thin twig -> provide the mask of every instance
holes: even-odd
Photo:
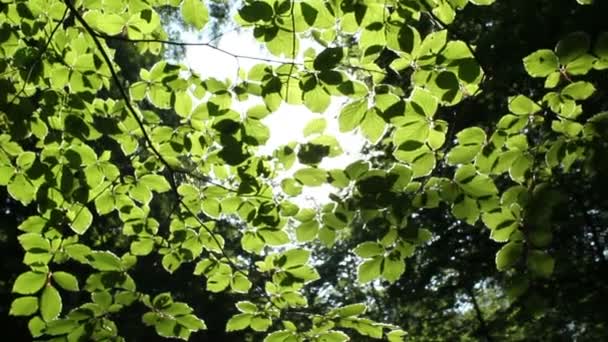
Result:
[[[55,34],[59,28],[63,23],[66,17],[68,12],[68,8],[66,8],[61,19],[53,29],[44,46],[35,61],[29,69],[23,85],[19,92],[16,93],[13,98],[9,101],[8,106],[12,105],[17,98],[24,92],[27,85],[35,67],[41,62],[43,54],[46,52]]]
[[[296,57],[296,38],[297,40],[295,29],[295,17],[294,12],[295,2],[292,0],[291,3],[290,13],[292,24],[292,55],[291,53],[292,61],[287,78],[286,85],[285,102],[288,102],[289,96],[289,90],[291,77],[295,65],[294,64]]]
[[[168,45],[181,46],[192,46],[207,47],[233,57],[237,58],[261,61],[272,63],[288,64],[293,62],[283,60],[271,59],[267,58],[245,55],[234,53],[230,51],[215,46],[209,42],[184,42],[168,40],[156,39],[133,39],[127,38],[123,36],[111,36],[93,31],[93,35],[97,37],[102,38],[108,40],[115,40],[133,43],[159,43]]]
[[[260,57],[238,54],[215,46],[208,42],[184,42],[167,40],[157,39],[132,39],[121,36],[111,36],[93,31],[94,36],[108,40],[116,40],[133,43],[157,43],[180,46],[203,46],[220,52],[235,58],[254,60],[270,63],[304,66],[305,64],[301,62]],[[345,68],[346,68],[380,74],[387,75],[388,73],[384,71],[371,69],[363,67],[342,63],[337,64]]]

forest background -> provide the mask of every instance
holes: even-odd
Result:
[[[0,315],[7,340],[91,341],[96,340],[154,341],[174,338],[207,341],[313,341],[562,340],[598,341],[608,336],[607,249],[608,199],[606,195],[608,167],[608,45],[607,2],[582,0],[466,0],[346,1],[56,0],[0,1],[0,191],[2,210],[0,237]],[[237,63],[224,80],[198,72],[185,56],[195,48],[201,60],[209,50]],[[256,41],[260,50],[233,52],[216,44],[229,31]],[[291,121],[288,116],[303,113],[311,119],[304,126],[271,124]],[[273,147],[273,134],[295,138]]]

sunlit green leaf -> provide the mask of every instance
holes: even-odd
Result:
[[[69,273],[60,271],[58,272],[53,272],[52,275],[53,280],[62,288],[65,290],[70,291],[77,291],[79,290],[78,281],[76,277]]]
[[[358,273],[358,281],[361,283],[366,283],[375,279],[379,277],[381,273],[381,267],[383,259],[382,257],[375,257],[365,261],[359,265],[357,275]]]
[[[33,294],[38,292],[47,282],[47,274],[39,272],[28,271],[19,275],[13,284],[12,292],[23,294]]]
[[[25,297],[20,297],[15,299],[12,303],[10,309],[9,314],[15,316],[30,316],[38,311],[38,298],[31,296],[27,296]]]
[[[558,58],[553,51],[549,50],[539,50],[524,58],[523,60],[525,68],[529,75],[536,77],[545,77],[556,71],[558,68]]]
[[[41,315],[44,321],[48,322],[53,320],[57,318],[61,312],[62,308],[62,301],[61,297],[59,293],[54,287],[50,286],[46,286],[41,295],[39,304],[40,310]]]
[[[196,29],[201,30],[209,20],[209,15],[208,10],[206,6],[202,0],[183,0],[181,8],[181,12],[185,22],[195,27]]]
[[[496,257],[496,266],[499,271],[503,271],[508,269],[514,265],[520,258],[523,251],[523,247],[521,243],[514,242],[510,242],[504,246],[497,252]]]
[[[246,328],[250,325],[252,321],[253,315],[248,313],[240,313],[242,314],[237,314],[231,317],[228,321],[226,327],[226,331],[228,332],[233,331],[242,330]]]

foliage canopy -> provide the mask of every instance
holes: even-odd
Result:
[[[212,16],[203,0],[0,0],[0,179],[7,212],[19,226],[5,234],[19,243],[23,259],[18,272],[9,281],[13,293],[9,314],[26,319],[32,337],[61,341],[112,340],[138,336],[137,321],[160,336],[187,340],[214,325],[213,305],[233,304],[224,332],[269,341],[405,340],[409,328],[370,308],[381,310],[378,299],[368,299],[377,287],[394,291],[407,282],[409,258],[418,259],[424,249],[450,239],[447,226],[469,226],[470,251],[484,250],[511,301],[525,299],[533,308],[556,274],[573,266],[561,261],[562,231],[556,217],[569,200],[565,186],[605,185],[608,126],[606,71],[608,67],[608,31],[584,32],[577,28],[516,57],[517,65],[500,66],[467,38],[470,30],[478,32],[477,45],[493,39],[499,50],[504,37],[484,38],[482,29],[459,19],[468,15],[477,18],[506,6],[492,0],[323,1],[247,0],[240,4],[234,20],[253,35],[275,58],[257,58],[260,63],[228,80],[209,78],[161,56],[166,46],[189,44],[169,40],[158,11],[176,9],[190,28],[203,31]],[[300,105],[319,115],[304,128],[305,141],[279,146],[270,156],[259,152],[272,133],[263,120],[285,104]],[[338,98],[347,99],[336,117],[340,132],[358,131],[367,142],[367,153],[343,169],[323,169],[322,160],[343,154],[340,142],[327,131],[327,107]],[[335,280],[334,288],[361,287],[365,298],[345,297],[319,309],[323,296],[312,290]],[[316,207],[298,199],[304,187],[332,186],[330,199]],[[346,260],[341,271],[330,274],[322,261],[337,256]],[[606,263],[599,233],[593,231],[596,261]],[[601,197],[598,208],[583,211],[603,221],[606,201]],[[588,1],[570,0],[575,8],[606,8]],[[493,114],[471,118],[473,105]],[[489,31],[505,23],[496,18],[485,23]],[[187,284],[191,290],[173,291],[175,282]],[[467,279],[469,296],[478,283]],[[351,284],[345,284],[339,274],[352,275]],[[192,43],[216,49],[212,43]],[[224,51],[228,57],[248,58]],[[520,75],[513,82],[506,74]]]

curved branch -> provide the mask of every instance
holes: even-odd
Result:
[[[145,128],[145,125],[132,104],[130,98],[121,82],[117,72],[113,65],[112,61],[92,27],[86,22],[82,16],[74,6],[70,0],[65,0],[65,3],[76,19],[84,28],[91,37],[99,50],[105,63],[107,64],[113,79],[121,96],[124,100],[129,113],[134,117],[143,135],[145,140],[154,154],[158,157],[162,164],[166,167],[169,172],[172,170],[170,165],[167,161],[156,148],[153,143]],[[179,197],[174,177],[170,177],[171,186],[178,199]]]

